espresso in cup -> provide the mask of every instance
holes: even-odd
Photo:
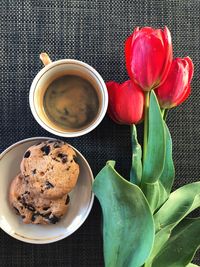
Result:
[[[93,130],[102,120],[106,112],[108,104],[108,95],[105,83],[97,71],[86,63],[77,60],[69,59],[65,59],[51,62],[47,54],[43,53],[41,58],[45,66],[35,77],[32,83],[29,96],[29,101],[32,113],[34,117],[41,126],[48,131],[56,135],[64,137],[74,137],[83,135]]]
[[[66,75],[58,78],[53,81],[48,87],[44,95],[44,110],[46,114],[53,123],[59,127],[69,131],[78,130],[86,127],[92,123],[95,119],[98,113],[99,109],[99,102],[98,95],[95,89],[91,83],[81,77],[74,75]]]

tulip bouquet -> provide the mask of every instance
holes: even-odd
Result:
[[[109,99],[108,115],[117,123],[130,125],[131,129],[132,153],[132,163],[129,181],[121,176],[115,169],[115,161],[108,161],[106,165],[98,174],[93,185],[93,190],[101,205],[103,214],[104,261],[106,267],[173,267],[198,266],[191,263],[195,253],[200,245],[200,218],[192,218],[188,216],[192,211],[200,206],[200,182],[195,182],[184,186],[171,193],[175,174],[172,156],[172,142],[169,130],[166,123],[167,112],[172,108],[182,103],[190,94],[190,84],[193,74],[193,63],[189,57],[173,59],[171,36],[166,26],[164,30],[145,27],[141,29],[136,28],[134,32],[125,42],[125,54],[127,71],[130,79],[121,84],[112,81],[107,83]],[[137,139],[137,129],[135,125],[144,121],[143,150]]]

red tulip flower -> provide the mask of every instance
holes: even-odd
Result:
[[[178,105],[185,101],[189,95],[191,90],[190,85],[190,83],[192,79],[194,68],[192,61],[189,57],[185,57],[187,58],[177,58],[173,60],[168,76],[166,80],[161,86],[157,88],[156,93],[161,107],[167,109],[169,109]]]
[[[139,123],[142,119],[143,117],[144,97],[144,93],[139,86],[130,80],[127,81],[121,84],[111,81],[106,83],[108,91],[109,98],[108,113],[111,118],[117,123],[122,124],[135,124]]]
[[[140,29],[137,27],[131,36],[129,36],[125,43],[125,54],[127,71],[130,78],[136,82],[144,91],[149,91],[152,89],[154,89],[164,82],[166,78],[170,68],[172,60],[172,49],[171,36],[169,31],[167,27],[164,28],[164,30],[158,29],[154,29],[150,27],[145,27]]]

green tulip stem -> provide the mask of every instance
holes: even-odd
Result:
[[[163,118],[165,122],[166,121],[168,113],[169,110],[165,109],[164,112]]]
[[[169,110],[167,109],[163,109],[165,108],[161,109],[161,113],[164,121],[166,121],[168,113]]]
[[[165,111],[164,107],[163,109],[162,107],[161,110],[162,117],[164,117]]]
[[[149,106],[150,92],[145,92],[145,101],[144,116],[144,132],[143,147],[143,164],[146,156],[146,152],[148,139],[148,116]]]

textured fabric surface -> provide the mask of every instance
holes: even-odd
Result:
[[[0,119],[0,152],[13,143],[22,139],[35,136],[53,136],[40,127],[33,118],[28,103],[28,95],[30,86],[33,79],[42,66],[39,57],[40,51],[47,51],[52,59],[71,58],[82,60],[96,68],[105,80],[115,80],[121,82],[127,79],[124,58],[124,40],[133,30],[137,26],[145,26],[161,27],[168,26],[172,34],[173,41],[174,55],[182,57],[188,55],[193,59],[195,66],[195,73],[192,85],[192,94],[189,100],[179,107],[171,111],[168,118],[168,123],[173,139],[173,153],[176,170],[176,176],[175,187],[194,181],[199,181],[199,154],[200,144],[199,140],[200,118],[199,114],[200,86],[200,0],[194,0],[107,0],[17,0],[2,0],[0,4]],[[47,245],[31,245],[15,240],[0,230],[0,267],[6,267],[16,266],[21,267],[38,266],[103,267],[103,255],[101,229],[101,209],[96,199],[92,211],[83,226],[70,237],[56,243]],[[93,131],[85,136],[65,140],[73,145],[85,155],[96,175],[108,159],[115,159],[117,163],[117,168],[122,175],[128,176],[130,165],[130,136],[128,127],[115,124],[106,116],[102,123]],[[200,264],[200,258],[197,254],[194,262]]]

